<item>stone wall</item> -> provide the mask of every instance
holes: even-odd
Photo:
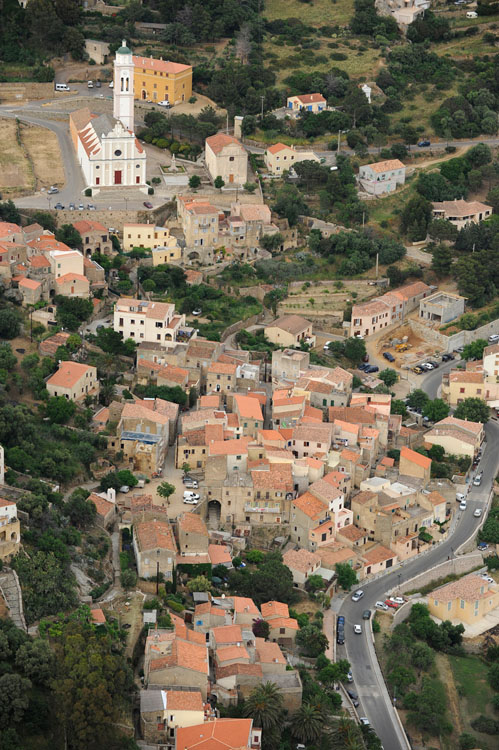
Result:
[[[412,331],[418,336],[427,342],[434,344],[445,352],[451,352],[457,348],[482,338],[486,339],[493,334],[499,334],[499,318],[471,331],[460,331],[450,336],[441,333],[437,330],[425,325],[416,319],[409,318],[407,321]]]
[[[55,97],[54,88],[54,84],[51,82],[42,83],[30,82],[2,82],[0,85],[0,103],[25,101],[43,99],[49,99]],[[69,92],[58,92],[58,96],[67,96]]]
[[[232,325],[225,329],[221,335],[221,341],[224,342],[229,336],[238,331],[247,328],[256,324],[263,320],[264,316],[262,314],[258,314],[246,319],[238,322]]]
[[[428,584],[443,578],[451,574],[462,575],[483,564],[483,556],[478,550],[467,555],[459,557],[455,557],[451,560],[448,560],[427,570],[415,577],[404,582],[399,586],[396,587],[396,592],[416,591]]]

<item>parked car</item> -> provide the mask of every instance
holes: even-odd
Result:
[[[69,206],[69,210],[75,210],[75,205],[74,203],[70,203]]]
[[[333,341],[328,341],[324,344],[323,349],[325,351],[329,351],[329,346],[332,342]]]
[[[183,501],[184,504],[188,504],[197,505],[199,500],[194,497],[189,498],[184,496]]]
[[[87,205],[87,210],[96,210],[96,208],[94,204],[90,203],[88,204]]]
[[[92,81],[88,81],[87,86],[89,89],[93,88],[93,83]]]
[[[499,341],[499,335],[497,334],[493,334],[488,337],[488,342],[491,343],[495,343]]]
[[[398,604],[390,599],[386,599],[385,602],[385,606],[386,604],[388,608],[389,607],[394,609],[398,609]]]
[[[371,610],[367,609],[363,611],[363,615],[362,616],[364,620],[369,620],[371,616]]]
[[[370,365],[367,363],[362,362],[364,363],[359,364],[357,369],[362,371],[366,371],[367,369]]]
[[[149,201],[144,201],[143,204],[147,209],[152,209],[153,207],[152,203]]]
[[[347,689],[347,693],[351,700],[355,708],[359,705],[358,696],[356,692],[350,689]]]
[[[102,85],[100,80],[97,80],[95,84],[97,88],[101,88],[101,84]]]
[[[479,472],[474,478],[473,481],[473,485],[476,486],[480,486],[482,481],[483,476],[483,472]]]
[[[362,626],[359,624],[354,624],[353,629],[355,634],[362,634]]]
[[[379,371],[379,367],[375,365],[368,365],[363,371],[369,374],[375,373]]]
[[[455,356],[451,353],[446,353],[442,355],[442,361],[444,362],[451,361],[455,359]]]
[[[473,516],[478,518],[481,517],[482,513],[482,509],[480,508],[476,508],[473,514]]]
[[[353,681],[353,677],[352,670],[349,670],[347,674],[347,678],[346,678],[349,683],[352,683]]]
[[[158,105],[162,107],[169,108],[171,106],[169,101],[167,100],[163,100],[158,102]]]
[[[488,550],[488,544],[484,542],[480,542],[478,545],[478,549],[481,551],[485,551]]]
[[[199,486],[197,482],[195,481],[191,481],[193,482],[185,482],[184,485],[186,488],[191,489],[198,489]]]
[[[466,496],[462,493],[456,493],[456,501],[460,502],[466,499]]]
[[[416,366],[412,368],[412,371],[416,374],[421,374],[425,371],[419,366]]]
[[[108,85],[109,88],[113,89],[114,87],[114,83],[112,80]]]
[[[400,596],[395,596],[397,597],[390,597],[390,599],[391,601],[397,603],[395,604],[401,605],[405,603],[405,598]]]
[[[130,491],[130,487],[126,485],[122,485],[124,486],[121,486],[119,491],[122,493],[127,493]]]
[[[59,193],[59,189],[57,187],[53,186],[51,186],[46,193],[50,195]]]
[[[382,356],[387,360],[390,362],[394,362],[395,361],[395,357],[389,352],[384,351]]]
[[[430,365],[435,369],[439,367],[439,363],[433,360],[429,360],[428,363]]]
[[[362,590],[357,590],[352,594],[351,599],[353,602],[357,602],[358,601],[364,596],[364,591]]]
[[[64,209],[64,205],[59,202],[55,205],[55,209],[58,210],[62,210]]]
[[[481,578],[485,581],[489,582],[490,583],[495,583],[495,581],[492,577],[485,573],[481,575]]]
[[[389,609],[388,605],[381,601],[378,601],[375,603],[375,607],[384,611],[386,611]]]
[[[425,139],[420,141],[417,143],[418,147],[429,147],[431,144],[432,143],[428,140]]]
[[[462,501],[461,500],[459,507],[459,509],[463,511],[467,509],[467,503],[466,499]]]
[[[184,500],[189,499],[199,500],[201,496],[197,493],[189,491],[184,491],[183,495],[184,499]]]
[[[83,203],[79,203],[78,207],[78,211],[79,209],[80,211],[85,209],[85,207]]]
[[[370,726],[370,723],[367,717],[359,717],[359,723],[365,726]]]
[[[425,362],[420,365],[423,369],[423,370],[430,371],[434,369],[434,365],[429,362]]]

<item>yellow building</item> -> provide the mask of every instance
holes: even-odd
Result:
[[[8,561],[19,552],[21,535],[20,532],[20,523],[17,514],[17,507],[15,502],[0,498],[0,561]]]
[[[477,623],[492,610],[499,606],[499,593],[495,584],[491,584],[475,574],[471,574],[434,590],[429,596],[428,603],[430,614],[441,620],[456,620],[469,625],[473,625]]]
[[[156,59],[149,57],[133,56],[134,70],[134,87],[135,99],[155,101],[167,101],[172,105],[188,100],[192,95],[192,66]]]
[[[176,238],[171,236],[169,229],[165,227],[155,226],[154,224],[126,223],[123,227],[123,247],[125,252],[129,252],[135,247],[153,249],[160,247],[167,247],[171,244],[177,244]]]

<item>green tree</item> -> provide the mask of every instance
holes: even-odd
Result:
[[[434,652],[432,648],[424,643],[418,642],[412,647],[411,654],[411,662],[413,666],[420,671],[428,671],[434,663]]]
[[[72,224],[63,224],[60,228],[56,230],[55,235],[58,241],[67,245],[71,248],[77,248],[81,249],[83,245],[82,237]]]
[[[485,402],[478,398],[466,398],[458,405],[454,413],[454,417],[460,419],[467,419],[468,421],[485,423],[489,420],[490,414],[490,409]]]
[[[46,414],[51,424],[66,424],[76,411],[76,406],[74,402],[67,399],[63,396],[50,397],[46,405]]]
[[[266,639],[269,637],[270,629],[270,623],[262,619],[253,619],[252,630],[253,634],[257,637]]]
[[[201,179],[198,175],[194,174],[189,178],[189,186],[191,189],[195,189],[199,187],[201,183]]]
[[[137,581],[137,575],[135,571],[130,569],[128,569],[121,572],[120,578],[122,587],[126,590],[129,590],[135,588]]]
[[[273,683],[267,681],[254,689],[250,694],[243,708],[243,712],[246,717],[252,718],[255,726],[262,729],[262,735],[265,746],[271,750],[276,747],[275,741],[279,739],[282,723],[284,711],[283,702],[283,698],[277,686]]]
[[[397,382],[398,378],[397,372],[391,368],[387,368],[379,373],[379,378],[384,382],[386,386],[391,387]]]
[[[33,682],[40,685],[46,685],[53,674],[54,660],[54,655],[47,641],[40,638],[31,639],[20,646],[16,653],[15,660],[16,666],[23,674],[27,678]]]
[[[407,411],[406,406],[404,401],[397,399],[392,399],[391,404],[390,412],[393,414],[398,414],[405,418],[407,415]]]
[[[409,687],[416,682],[416,674],[412,669],[400,664],[399,664],[390,671],[387,678],[388,683],[392,688],[396,689],[397,693],[402,695],[406,693]]]
[[[428,395],[424,391],[420,389],[415,389],[408,397],[407,401],[409,406],[416,409],[424,409],[425,406],[429,399]]]
[[[96,515],[96,506],[92,501],[87,499],[87,491],[76,490],[64,506],[64,513],[69,519],[72,525],[78,528],[83,529],[88,527],[94,523]]]
[[[358,583],[357,575],[351,566],[346,563],[336,563],[335,568],[338,584],[343,590],[349,591],[353,585]]]
[[[495,214],[499,213],[499,186],[496,186],[489,190],[486,198],[487,204],[491,205]]]
[[[316,743],[320,739],[325,725],[324,716],[318,705],[314,703],[303,702],[299,709],[294,715],[292,720],[291,731],[293,736],[298,742],[306,744]]]
[[[165,498],[168,503],[169,498],[175,491],[175,486],[165,481],[159,484],[157,488],[157,493],[160,497]]]
[[[20,321],[18,316],[11,308],[5,308],[0,311],[0,338],[7,339],[12,339],[17,337],[20,332]]]
[[[21,722],[28,707],[29,703],[29,691],[31,687],[31,682],[18,674],[3,674],[0,678],[0,729],[5,730],[14,723]]]
[[[438,398],[433,400],[429,400],[425,405],[423,409],[423,415],[429,419],[430,421],[437,422],[447,417],[449,413],[450,409],[448,405],[442,399]]]
[[[439,242],[447,241],[452,242],[456,239],[458,231],[456,227],[448,220],[444,219],[433,219],[429,225],[428,229],[428,233],[431,238],[432,239]]]
[[[313,593],[320,590],[324,588],[324,582],[321,575],[312,575],[307,579],[306,586],[307,590]]]
[[[495,692],[499,692],[499,662],[496,662],[489,667],[487,678],[489,683]]]
[[[439,244],[433,250],[431,267],[440,279],[449,275],[451,270],[453,257],[450,248],[444,244]]]
[[[53,233],[55,233],[57,225],[55,218],[50,212],[46,211],[35,211],[32,217],[33,223],[37,223],[41,225],[44,229],[48,230]]]
[[[188,581],[187,588],[192,592],[206,592],[211,591],[212,585],[210,580],[206,576],[200,575]]]
[[[184,475],[186,475],[190,473],[192,467],[191,466],[188,462],[184,462],[182,465],[181,470],[183,471]]]
[[[412,241],[420,241],[425,239],[432,216],[432,206],[429,200],[420,195],[416,195],[408,201],[401,214],[401,230],[403,234],[407,234],[408,238]]]
[[[214,187],[220,190],[221,191],[225,184],[225,182],[221,176],[217,176],[214,181]]]
[[[461,359],[468,360],[481,360],[483,356],[483,351],[488,345],[488,341],[484,339],[478,339],[465,345],[461,354]]]
[[[366,353],[366,349],[364,340],[355,337],[351,337],[340,343],[344,343],[343,350],[345,356],[355,365],[359,364],[363,359]]]

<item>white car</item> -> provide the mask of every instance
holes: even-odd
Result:
[[[474,514],[473,512],[474,517],[478,518],[481,517],[482,511],[482,509],[481,508],[477,508],[476,510],[475,508]]]
[[[477,474],[473,480],[473,485],[476,486],[480,486],[482,481],[482,474]]]
[[[456,501],[460,502],[466,499],[466,497],[464,494],[460,493],[456,493]]]
[[[375,608],[380,609],[384,611],[388,611],[389,609],[388,605],[384,602],[382,601],[377,601],[375,604]]]
[[[430,371],[434,369],[434,367],[432,364],[428,363],[422,363],[424,364],[420,365],[422,368],[428,371]]]
[[[363,590],[358,590],[354,592],[351,598],[352,601],[355,602],[359,601],[364,595],[364,594]]]
[[[362,634],[362,626],[359,624],[354,624],[353,629],[355,634]]]
[[[167,100],[163,100],[158,102],[158,105],[163,107],[170,108],[170,102]]]
[[[333,342],[331,341],[327,341],[324,345],[323,350],[325,351],[329,351],[329,345]]]
[[[399,605],[401,605],[405,603],[405,599],[402,597],[400,596],[396,596],[398,597],[390,597],[390,601],[391,601]]]
[[[114,87],[114,83],[112,80],[108,85],[109,88],[113,89]]]
[[[189,504],[196,505],[198,504],[198,500],[195,498],[188,498],[184,497],[183,502],[185,504]]]
[[[367,717],[359,717],[359,723],[365,726],[370,726],[370,723]]]
[[[202,310],[199,308],[197,308],[192,311],[192,315],[197,316],[201,315],[202,314]]]
[[[120,492],[125,494],[129,492],[130,491],[130,487],[126,485],[122,485],[119,490]]]
[[[193,499],[197,501],[200,499],[200,495],[197,493],[189,491],[184,491],[183,495],[184,501],[187,499]]]
[[[491,583],[495,583],[495,581],[492,577],[487,574],[482,574],[481,577],[484,581]]]
[[[462,510],[466,510],[467,508],[467,504],[466,500],[464,500],[460,502],[459,509]]]

